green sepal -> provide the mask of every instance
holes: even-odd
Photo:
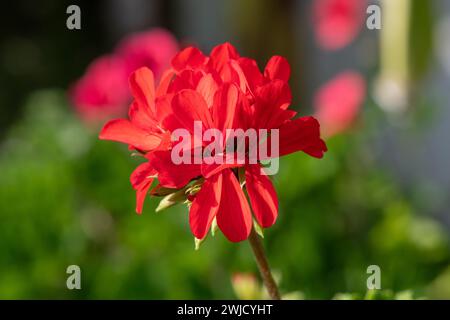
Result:
[[[216,232],[217,232],[218,228],[216,217],[215,217],[212,222],[211,227],[211,232],[212,236],[215,236]]]
[[[159,212],[163,210],[173,206],[179,203],[181,203],[187,200],[187,197],[185,193],[185,189],[181,189],[176,192],[169,194],[162,199],[159,204],[155,211],[155,212]]]
[[[255,231],[261,238],[264,238],[264,230],[258,223],[255,219],[253,219],[253,223]]]
[[[243,167],[239,168],[238,169],[238,175],[239,181],[241,188],[244,188],[246,180],[245,177],[245,168]]]
[[[195,249],[196,251],[199,250],[199,249],[201,245],[204,241],[206,239],[206,235],[203,239],[194,238]]]
[[[151,190],[150,194],[153,196],[166,196],[173,193],[177,192],[179,189],[168,188],[157,185],[156,187]]]

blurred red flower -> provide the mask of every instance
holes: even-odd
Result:
[[[351,71],[347,71],[339,74],[321,87],[316,93],[314,100],[315,111],[315,115],[320,122],[323,135],[329,137],[342,132],[349,128],[354,122],[358,115],[366,94],[366,84],[364,79],[359,73]]]
[[[129,75],[138,68],[145,66],[153,70],[157,77],[161,76],[162,71],[168,67],[172,58],[178,52],[178,45],[176,39],[168,31],[157,28],[149,31],[130,35],[123,40],[112,54],[95,59],[89,66],[84,74],[72,87],[69,92],[70,100],[83,120],[89,123],[124,115],[131,99],[127,83]]]
[[[348,45],[357,35],[363,25],[366,5],[366,0],[314,0],[313,7],[313,21],[316,38],[319,45],[325,49],[330,50],[335,50],[340,49]]]
[[[104,119],[110,116],[119,116],[124,112],[124,107],[129,101],[129,91],[126,85],[127,75],[125,65],[123,60],[114,56],[103,56],[93,61],[88,67],[86,72],[76,83],[70,90],[70,98],[77,111],[86,122],[94,122],[100,119]]]
[[[163,29],[156,28],[149,31],[133,34],[127,37],[121,42],[120,42],[115,51],[117,56],[121,57],[124,61],[127,72],[127,77],[134,71],[141,67],[145,66],[151,69],[156,79],[158,80],[162,74],[162,72],[170,66],[170,61],[179,49],[177,41],[171,33]]]
[[[279,129],[279,154],[283,155],[298,151],[302,151],[320,159],[326,150],[325,144],[320,138],[319,122],[311,117],[293,118],[297,113],[288,109],[292,97],[288,83],[290,68],[286,59],[278,56],[272,57],[262,74],[254,60],[240,56],[232,45],[225,43],[214,48],[208,57],[194,47],[185,48],[173,58],[171,68],[165,72],[155,90],[151,71],[144,68],[137,70],[130,79],[130,85],[135,99],[130,109],[129,120],[120,119],[108,122],[100,134],[100,138],[126,143],[143,154],[148,161],[137,168],[130,179],[137,192],[137,212],[141,211],[144,198],[154,178],[158,178],[159,183],[154,190],[165,188],[180,190],[186,189],[186,198],[191,202],[189,222],[192,232],[197,239],[204,239],[215,218],[220,229],[231,242],[243,241],[249,236],[253,223],[252,213],[241,183],[243,178],[254,215],[259,225],[266,228],[274,224],[278,213],[278,201],[275,190],[269,177],[261,173],[262,168],[259,163],[251,164],[247,161],[243,164],[236,163],[210,164],[206,163],[176,164],[172,158],[172,148],[182,142],[170,140],[171,134],[178,129],[186,129],[195,141],[193,129],[194,122],[199,120],[204,129],[217,129],[220,133],[227,129]],[[183,145],[183,150],[192,150],[195,155],[195,145]],[[235,149],[224,152],[234,155]],[[242,174],[238,177],[238,166]],[[199,148],[204,149],[205,145],[201,144]]]

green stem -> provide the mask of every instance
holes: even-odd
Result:
[[[277,285],[274,280],[271,271],[261,242],[257,234],[253,228],[248,239],[254,254],[260,272],[265,286],[269,295],[272,300],[281,300],[281,299]]]

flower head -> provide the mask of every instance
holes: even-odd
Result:
[[[317,41],[320,46],[328,50],[335,50],[340,49],[348,45],[357,35],[362,26],[366,7],[364,0],[314,0],[313,7],[314,27]]]
[[[122,40],[112,54],[103,56],[95,60],[90,64],[85,73],[72,87],[70,91],[70,98],[80,116],[88,123],[94,122],[124,115],[131,99],[127,84],[130,73],[141,67],[149,67],[158,79],[164,70],[170,65],[170,60],[179,48],[176,39],[166,30],[156,28],[149,31],[133,34]]]
[[[127,71],[127,76],[132,72],[141,67],[145,66],[152,70],[156,79],[159,79],[163,71],[169,67],[171,58],[178,52],[178,45],[177,41],[171,33],[164,29],[159,28],[155,28],[151,30],[138,33],[132,34],[120,42],[115,50],[116,54],[124,60]]]
[[[87,122],[91,122],[111,116],[120,116],[123,111],[123,106],[127,104],[129,97],[129,92],[126,86],[124,86],[124,80],[127,76],[125,65],[122,59],[112,56],[103,56],[94,60],[89,66],[86,72],[71,89],[71,100],[77,111]]]
[[[169,194],[182,191],[190,208],[189,220],[192,233],[198,239],[204,239],[213,223],[233,242],[245,240],[250,234],[254,218],[259,226],[266,228],[274,224],[278,214],[278,199],[274,188],[262,165],[263,161],[300,150],[314,157],[321,158],[326,150],[325,144],[320,138],[319,122],[311,117],[294,118],[297,112],[288,109],[291,99],[289,84],[290,68],[287,60],[279,56],[272,57],[262,73],[254,60],[241,56],[231,44],[225,43],[214,48],[208,57],[195,47],[185,48],[173,58],[171,67],[163,74],[160,82],[155,89],[152,71],[145,68],[137,69],[129,79],[134,101],[130,107],[129,120],[119,119],[107,123],[100,134],[100,138],[126,143],[145,157],[146,162],[137,168],[132,175],[132,183],[137,192],[137,211],[141,212],[143,200],[156,176],[159,183],[150,193],[156,195],[162,190]],[[245,143],[251,136],[244,136],[243,144],[235,143],[238,138],[229,131],[249,133],[249,129],[267,133],[264,138],[253,143]],[[255,152],[254,149],[262,150],[261,143],[265,141],[265,152]]]
[[[339,74],[327,82],[316,92],[314,105],[316,110],[315,115],[320,122],[323,135],[329,137],[340,133],[348,129],[354,122],[358,115],[365,96],[366,86],[364,79],[359,73],[352,71],[346,71]]]

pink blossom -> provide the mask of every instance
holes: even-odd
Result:
[[[313,20],[315,33],[318,44],[325,49],[330,50],[335,50],[340,49],[348,45],[355,38],[362,27],[366,5],[366,0],[315,0],[313,4]]]
[[[87,122],[93,122],[111,116],[120,115],[125,111],[124,107],[128,103],[129,97],[129,91],[127,85],[127,74],[124,61],[114,56],[108,56],[104,55],[94,60],[88,67],[86,72],[75,84],[70,91],[70,95],[71,101],[82,118]]]
[[[122,40],[112,54],[102,56],[91,62],[83,76],[69,89],[70,100],[83,120],[88,123],[93,123],[125,115],[132,98],[129,92],[128,77],[133,71],[141,67],[147,67],[152,70],[157,79],[161,76],[161,72],[169,66],[172,58],[178,51],[178,44],[172,34],[165,30],[158,28],[149,31],[133,34]]]
[[[149,31],[133,34],[124,39],[117,47],[116,52],[125,62],[128,74],[129,74],[141,67],[145,66],[151,69],[156,79],[158,80],[162,74],[162,72],[170,66],[171,59],[177,53],[179,49],[177,41],[171,33],[163,29],[156,28]]]
[[[315,96],[314,103],[316,111],[315,115],[321,124],[321,131],[324,136],[332,136],[344,131],[352,125],[357,117],[364,99],[366,91],[366,84],[364,79],[359,73],[351,71],[347,71],[339,74],[321,87],[317,92]]]

